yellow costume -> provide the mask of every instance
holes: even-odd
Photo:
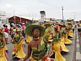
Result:
[[[26,55],[25,54],[23,48],[23,44],[25,44],[25,43],[22,39],[21,42],[19,44],[15,44],[14,49],[15,47],[15,52],[14,50],[12,54],[16,54],[14,55],[18,58],[25,58]]]
[[[54,53],[55,51],[55,59],[58,61],[66,61],[66,59],[61,55],[60,50],[60,46],[59,42],[55,42],[57,43],[54,43],[53,48],[52,46]]]
[[[6,52],[5,47],[4,48],[0,48],[0,61],[7,61],[6,54],[5,56]]]
[[[68,36],[73,37],[73,35],[74,35],[72,30],[70,30],[68,34]]]
[[[69,38],[68,40],[68,37],[66,33],[66,37],[62,38],[64,39],[64,43],[67,44],[72,44],[72,42]]]
[[[69,52],[68,48],[65,46],[63,38],[61,38],[60,45],[62,49],[62,51],[67,52]]]
[[[26,41],[28,43],[30,43],[32,41],[32,37],[31,37],[28,35],[27,34]]]

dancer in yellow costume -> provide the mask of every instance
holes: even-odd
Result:
[[[71,23],[68,23],[68,27],[67,25],[68,31],[68,36],[73,37],[74,34],[73,33],[72,27],[73,27]]]
[[[74,34],[72,30],[71,29],[68,33],[68,36],[73,37]]]
[[[61,55],[60,48],[61,47],[60,44],[60,39],[58,34],[54,37],[53,44],[52,48],[55,53],[55,60],[60,61],[66,61],[66,59]]]
[[[67,44],[72,44],[72,42],[69,38],[68,40],[68,29],[64,30],[66,31],[65,37],[63,37],[64,43]]]
[[[31,25],[27,27],[29,29],[26,30],[28,35],[32,36],[33,37],[32,41],[28,44],[28,53],[24,60],[25,61],[28,59],[31,61],[43,61],[42,58],[46,56],[47,50],[47,45],[44,41],[42,37],[44,36],[45,29],[41,26],[39,25],[32,25],[34,24]],[[47,59],[47,61],[48,61],[48,60]]]
[[[52,29],[54,29],[51,24],[48,24],[48,23],[44,25],[45,27],[45,35],[44,36],[48,37],[48,42],[52,42],[53,34],[54,30]]]
[[[64,37],[65,43],[66,44],[72,44],[72,41],[69,39],[68,38],[67,33],[65,39]]]
[[[25,54],[23,46],[25,43],[23,38],[25,38],[21,35],[20,31],[16,31],[18,32],[14,35],[13,44],[14,42],[14,48],[12,54],[16,57],[20,59],[26,58],[25,57],[26,55]]]
[[[8,58],[5,47],[6,42],[5,44],[4,34],[0,31],[0,61],[7,61]]]
[[[61,35],[62,33],[61,41],[65,42],[63,43],[66,44],[72,44],[72,42],[69,38],[68,40],[68,33],[69,29],[67,27],[63,27],[62,30]]]
[[[61,31],[61,39],[60,44],[63,52],[69,52],[68,48],[65,46],[65,39],[64,39],[66,36],[65,26],[63,25],[62,24]]]
[[[69,51],[65,45],[64,42],[63,38],[61,34],[63,33],[61,32],[62,28],[61,30],[62,26],[63,25],[58,25],[58,27],[61,26],[60,27],[59,31],[57,27],[56,26],[55,29],[55,35],[59,34],[60,41],[59,42],[61,49],[61,51],[65,52],[69,52]]]

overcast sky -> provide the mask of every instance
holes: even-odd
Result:
[[[40,11],[42,10],[46,11],[46,17],[52,18],[50,17],[55,18],[61,18],[62,17],[62,13],[60,12],[62,12],[61,8],[63,5],[64,9],[64,19],[71,18],[73,18],[77,20],[81,19],[81,0],[0,0],[0,11],[5,11],[6,13],[6,15],[11,16],[15,15],[27,17],[34,18],[40,18]]]

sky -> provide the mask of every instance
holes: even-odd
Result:
[[[8,16],[15,16],[13,15],[20,16],[31,18],[40,18],[40,11],[44,10],[46,13],[46,17],[49,18],[56,18],[61,19],[62,17],[62,5],[64,9],[63,11],[64,13],[64,19],[67,19],[72,18],[76,20],[80,20],[81,18],[81,0],[0,0],[0,12],[2,12],[6,14],[6,16],[10,17]]]

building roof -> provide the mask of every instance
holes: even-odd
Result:
[[[32,20],[21,17],[17,16],[13,16],[8,19],[13,22],[19,21],[17,22],[23,22],[28,21],[26,22],[31,22]]]

